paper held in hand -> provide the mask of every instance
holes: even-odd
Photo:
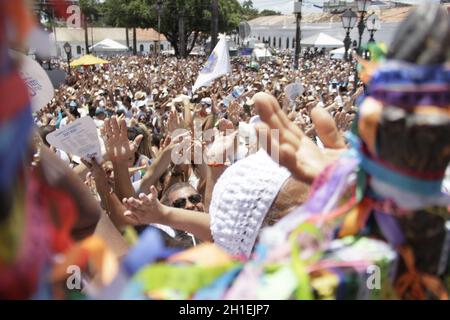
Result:
[[[100,139],[99,139],[95,123],[90,117],[82,117],[66,126],[47,135],[47,140],[49,144],[66,152],[72,155],[78,156],[86,160],[91,160],[92,156],[96,159],[97,163],[102,163],[103,159],[102,157]]]
[[[295,82],[290,84],[285,87],[285,92],[286,96],[290,101],[291,103],[294,102],[297,97],[303,94],[304,90],[304,87],[299,83]]]

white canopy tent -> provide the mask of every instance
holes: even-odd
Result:
[[[92,51],[99,52],[119,52],[128,51],[128,49],[126,46],[119,43],[113,40],[107,38],[90,47],[91,52]]]
[[[328,49],[332,48],[336,48],[344,46],[344,43],[340,40],[330,36],[324,33],[319,33],[315,35],[302,40],[300,45],[307,47],[315,47]]]
[[[333,59],[343,59],[345,54],[345,49],[346,48],[343,47],[330,51],[330,58]]]
[[[256,43],[254,49],[252,53],[253,57],[258,61],[262,61],[270,60],[272,57],[272,55],[269,49],[264,47],[266,46],[265,45],[261,43]]]

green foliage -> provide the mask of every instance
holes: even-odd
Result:
[[[241,13],[242,21],[246,21],[251,20],[258,17],[259,13],[258,10],[253,7],[253,1],[249,0],[245,1],[244,1],[241,8]]]
[[[106,0],[103,4],[102,8],[103,14],[106,24],[116,27],[137,28],[141,27],[144,28],[148,27],[150,16],[149,6],[148,1],[144,0]]]
[[[100,13],[101,3],[100,3],[96,0],[80,0],[79,3],[82,14],[86,16],[89,21],[91,21],[98,20]]]
[[[264,9],[266,10],[262,10],[259,14],[259,16],[268,16],[277,15],[281,15],[282,13],[278,11],[270,10]]]
[[[177,55],[183,51],[187,54],[191,51],[194,45],[197,40],[204,40],[211,34],[211,0],[163,0],[161,11],[161,31],[174,48]],[[151,28],[158,29],[158,17],[157,0],[105,0],[100,7],[105,23],[115,27],[140,28]],[[259,14],[257,9],[253,8],[253,1],[246,1],[241,5],[238,0],[219,0],[219,33],[229,32],[236,29],[240,22],[256,18]],[[184,18],[185,42],[185,46],[184,50],[180,50],[179,46],[180,42],[179,25],[180,18]],[[84,0],[84,2],[95,2],[95,0]]]

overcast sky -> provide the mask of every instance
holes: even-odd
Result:
[[[293,13],[294,0],[253,0],[254,7],[258,8],[260,10],[269,9],[273,10],[280,11],[285,14]],[[322,4],[323,0],[304,0],[303,10],[308,11],[313,10],[312,3]]]
[[[259,10],[268,9],[279,11],[285,14],[289,14],[293,12],[294,0],[252,0],[255,7],[259,9]],[[322,10],[314,8],[313,4],[321,5],[325,0],[303,0],[303,10],[306,12],[317,12]],[[417,4],[422,2],[425,0],[397,0],[397,2],[413,3]],[[439,2],[439,0],[430,0],[432,1]],[[242,4],[243,0],[241,0]]]

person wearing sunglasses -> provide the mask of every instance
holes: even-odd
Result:
[[[196,211],[204,212],[204,205],[202,201],[202,196],[188,183],[176,183],[167,189],[162,198],[161,201],[164,204],[172,207]]]
[[[191,211],[204,212],[205,208],[201,194],[193,187],[188,183],[183,182],[179,183],[176,183],[169,187],[164,193],[161,199],[161,203],[169,207],[188,210]],[[157,225],[157,227],[164,231],[163,236],[166,246],[187,248],[197,245],[198,241],[193,235],[187,232],[173,229],[167,226]]]

